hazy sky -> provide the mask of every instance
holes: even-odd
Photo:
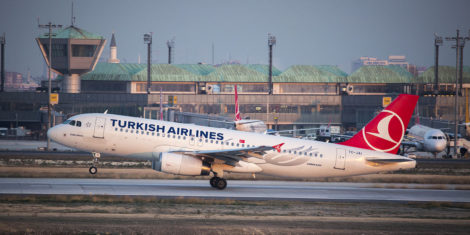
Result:
[[[155,63],[167,63],[166,40],[176,37],[175,64],[204,62],[211,63],[211,44],[215,44],[215,62],[219,63],[230,58],[245,63],[268,64],[267,34],[271,33],[277,37],[277,44],[274,49],[274,65],[282,70],[296,64],[315,65],[339,65],[345,72],[350,73],[351,61],[362,56],[370,56],[385,59],[389,55],[406,55],[410,63],[427,66],[434,65],[434,33],[445,36],[454,36],[458,28],[467,36],[470,28],[470,0],[323,0],[319,1],[311,0],[249,0],[235,1],[213,0],[176,0],[170,1],[150,0],[146,1],[102,0],[75,0],[76,27],[104,36],[108,41],[102,57],[108,57],[111,34],[115,31],[118,49],[118,58],[123,62],[136,63],[140,54],[143,63],[146,57],[146,46],[143,42],[143,33],[154,32],[153,57]],[[71,0],[1,0],[0,15],[0,33],[6,32],[6,70],[26,73],[29,68],[34,76],[42,74],[45,64],[34,38],[48,30],[37,28],[37,16],[42,25],[50,21],[56,24],[71,25]],[[440,60],[442,65],[455,65],[455,51],[450,48],[451,42],[446,42],[440,52],[441,56]],[[464,55],[465,65],[470,65],[470,46],[468,43]]]

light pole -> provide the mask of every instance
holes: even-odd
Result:
[[[268,38],[269,54],[269,65],[268,90],[268,94],[271,95],[273,94],[272,74],[272,53],[273,45],[277,44],[276,43],[276,37],[270,34],[268,34]]]
[[[175,46],[175,40],[174,38],[171,40],[167,41],[168,51],[168,64],[172,64],[172,50]]]
[[[1,38],[0,36],[1,50],[1,68],[0,72],[1,80],[0,92],[3,92],[4,90],[5,73],[4,68],[5,60],[4,62],[5,55],[4,57],[5,43],[6,43],[5,32]]]
[[[460,109],[459,108],[458,97],[460,93],[459,88],[459,82],[462,78],[459,79],[459,73],[461,77],[463,72],[459,71],[461,67],[460,65],[459,67],[459,61],[462,65],[463,61],[463,58],[461,54],[461,51],[463,54],[463,49],[465,41],[466,40],[470,40],[469,36],[465,38],[461,37],[460,38],[460,34],[459,30],[457,30],[456,35],[456,37],[445,37],[446,41],[454,41],[456,42],[455,46],[451,47],[456,49],[456,70],[455,77],[456,75],[455,82],[455,104],[454,117],[455,121],[454,132],[454,156],[457,156],[457,148],[458,126],[458,121],[459,113]]]
[[[51,127],[51,109],[52,107],[50,98],[51,94],[51,68],[52,60],[51,62],[52,44],[52,28],[62,28],[62,25],[57,25],[50,22],[47,24],[42,25],[38,23],[38,27],[41,28],[48,28],[49,30],[48,35],[49,39],[48,52],[48,121],[46,133]],[[48,136],[47,138],[47,151],[51,150],[50,149],[50,140]]]
[[[439,82],[438,77],[439,53],[439,47],[442,46],[443,42],[443,41],[442,37],[435,34],[435,39],[434,43],[435,47],[435,69],[434,74],[435,72],[435,82],[434,80],[435,85],[434,90],[434,94],[437,95],[439,94]]]
[[[144,43],[148,45],[148,49],[147,54],[148,52],[147,63],[147,94],[150,94],[151,92],[151,53],[152,37],[153,32],[149,34],[144,34]]]

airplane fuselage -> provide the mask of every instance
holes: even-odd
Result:
[[[378,164],[365,160],[369,158],[393,158],[400,159],[404,157],[387,153],[335,144],[285,137],[268,135],[193,125],[108,114],[101,114],[95,113],[77,115],[68,120],[67,123],[55,126],[47,133],[50,138],[59,143],[79,150],[117,156],[142,159],[153,161],[159,157],[161,153],[177,151],[225,150],[259,146],[272,146],[284,143],[280,152],[273,150],[268,151],[260,158],[247,158],[247,162],[257,165],[262,170],[256,173],[288,177],[307,178],[357,175],[412,168],[416,165],[416,161],[398,162],[391,164]]]

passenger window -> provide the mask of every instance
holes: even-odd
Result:
[[[210,143],[213,143],[213,140],[211,140]]]

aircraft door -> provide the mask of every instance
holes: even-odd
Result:
[[[104,138],[104,134],[105,124],[106,119],[104,118],[97,117],[95,121],[95,125],[93,137],[98,138]]]
[[[345,149],[337,149],[335,165],[334,168],[336,169],[343,170],[345,169],[346,151]]]

